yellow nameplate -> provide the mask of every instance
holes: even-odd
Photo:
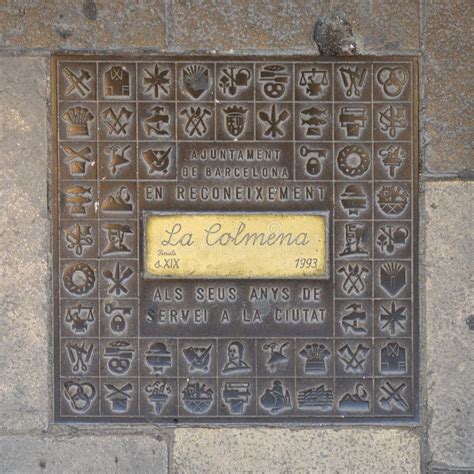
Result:
[[[327,274],[327,219],[325,215],[309,213],[223,213],[195,214],[189,213],[173,214],[146,214],[145,227],[145,276],[171,278],[325,278]]]

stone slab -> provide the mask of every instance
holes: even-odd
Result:
[[[354,2],[322,0],[311,2],[303,0],[290,1],[284,0],[263,0],[256,2],[245,0],[223,2],[217,0],[203,1],[171,2],[167,25],[169,46],[173,49],[186,50],[288,49],[317,51],[312,39],[313,29],[318,18],[331,12],[338,11],[344,12],[351,23],[359,51],[365,53],[389,50],[395,52],[405,50],[415,50],[419,48],[419,1],[407,0],[398,1],[392,0],[363,0]]]
[[[149,436],[133,435],[111,436],[82,436],[44,436],[40,437],[28,436],[13,436],[0,438],[0,472],[5,473],[66,473],[70,474],[91,472],[110,473],[114,474],[136,472],[143,474],[150,473],[159,474],[167,472],[168,456],[168,448],[165,440]]]
[[[50,403],[50,394],[48,384],[49,360],[49,303],[48,266],[49,226],[47,203],[48,159],[47,137],[48,133],[48,90],[47,86],[48,64],[44,58],[0,58],[0,135],[0,153],[2,164],[0,179],[0,279],[0,372],[2,376],[0,387],[0,433],[18,432],[34,429],[44,429],[47,425]]]
[[[25,48],[74,49],[83,48],[87,49],[152,48],[163,48],[165,44],[165,0],[130,1],[124,0],[112,1],[102,0],[21,0],[4,2],[0,6],[0,47],[13,48]]]
[[[472,18],[474,14],[474,3],[466,0],[425,1],[424,34],[424,72],[421,78],[423,82],[425,101],[424,109],[425,123],[425,170],[431,173],[455,174],[462,176],[474,172],[474,168],[472,131],[474,124],[472,112],[474,101],[472,92],[473,52]]]
[[[426,185],[425,205],[427,216],[426,235],[426,328],[427,338],[426,359],[428,402],[428,440],[433,462],[441,463],[446,466],[474,468],[474,453],[472,447],[474,436],[474,413],[473,409],[474,391],[474,357],[473,352],[474,332],[469,329],[466,320],[473,312],[474,300],[473,282],[474,264],[474,225],[473,221],[474,207],[472,200],[474,189],[474,182],[431,182]]]
[[[175,430],[172,471],[176,473],[201,472],[249,472],[300,473],[307,472],[318,473],[337,472],[366,473],[386,472],[397,473],[419,473],[419,438],[413,429],[383,429],[371,428],[334,430],[313,428],[300,430],[282,429],[183,429]]]
[[[364,52],[415,50],[419,48],[419,2],[411,0],[360,0],[355,2],[322,0],[313,1],[263,0],[259,2],[240,0],[236,2],[209,0],[171,2],[149,0],[137,2],[117,1],[112,3],[105,0],[35,0],[5,1],[0,7],[0,47],[13,48],[109,49],[130,48],[164,48],[168,41],[170,47],[183,50],[270,49],[282,48],[316,50],[311,38],[317,17],[339,10],[345,13],[351,21],[360,50]]]

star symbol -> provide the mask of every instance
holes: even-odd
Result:
[[[170,71],[166,69],[160,72],[158,65],[155,65],[153,72],[145,68],[145,73],[148,75],[143,80],[145,86],[148,86],[145,91],[146,94],[153,89],[153,91],[155,98],[158,98],[160,93],[160,89],[167,95],[169,94],[169,90],[167,86],[171,81],[167,77]]]
[[[383,305],[381,309],[385,312],[380,315],[381,323],[381,329],[383,330],[388,329],[391,335],[395,335],[399,327],[403,332],[406,328],[405,322],[407,318],[405,313],[406,309],[406,306],[401,306],[397,308],[393,300],[389,309]]]

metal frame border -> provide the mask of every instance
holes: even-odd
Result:
[[[52,422],[64,424],[138,424],[142,425],[152,423],[164,427],[190,426],[203,427],[231,426],[252,427],[266,426],[279,427],[336,426],[340,427],[353,425],[420,426],[420,322],[419,246],[420,184],[419,115],[419,54],[382,56],[372,55],[327,57],[305,54],[284,55],[272,54],[235,54],[175,53],[99,54],[95,53],[66,53],[52,54],[51,59],[51,186],[48,203],[51,214],[51,245],[52,263],[51,282],[53,303],[52,307],[53,353],[53,418]],[[413,340],[413,390],[414,416],[401,417],[333,417],[321,418],[309,416],[305,419],[288,416],[285,420],[264,418],[245,419],[233,418],[218,418],[211,422],[202,418],[188,418],[182,421],[172,417],[158,417],[148,420],[143,417],[114,418],[110,417],[95,417],[85,418],[60,415],[58,390],[57,383],[60,378],[59,355],[57,344],[59,337],[59,276],[56,272],[59,261],[59,249],[57,243],[59,238],[58,201],[58,134],[57,67],[60,60],[80,61],[81,60],[128,61],[181,60],[185,61],[190,60],[209,60],[258,61],[263,62],[277,58],[282,61],[306,61],[331,63],[336,62],[366,62],[377,61],[398,62],[410,62],[412,66],[412,98],[411,102],[412,120],[412,186],[413,290],[412,296],[413,308],[412,320]]]

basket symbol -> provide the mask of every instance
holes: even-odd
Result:
[[[389,215],[399,215],[404,211],[408,204],[408,192],[400,186],[391,185],[387,186],[383,186],[378,192],[377,194],[378,202],[377,200],[378,205],[382,212]]]
[[[94,118],[91,112],[87,108],[79,106],[70,107],[67,111],[63,113],[62,117],[69,124],[67,131],[68,136],[80,137],[85,136],[89,136],[88,122]]]

